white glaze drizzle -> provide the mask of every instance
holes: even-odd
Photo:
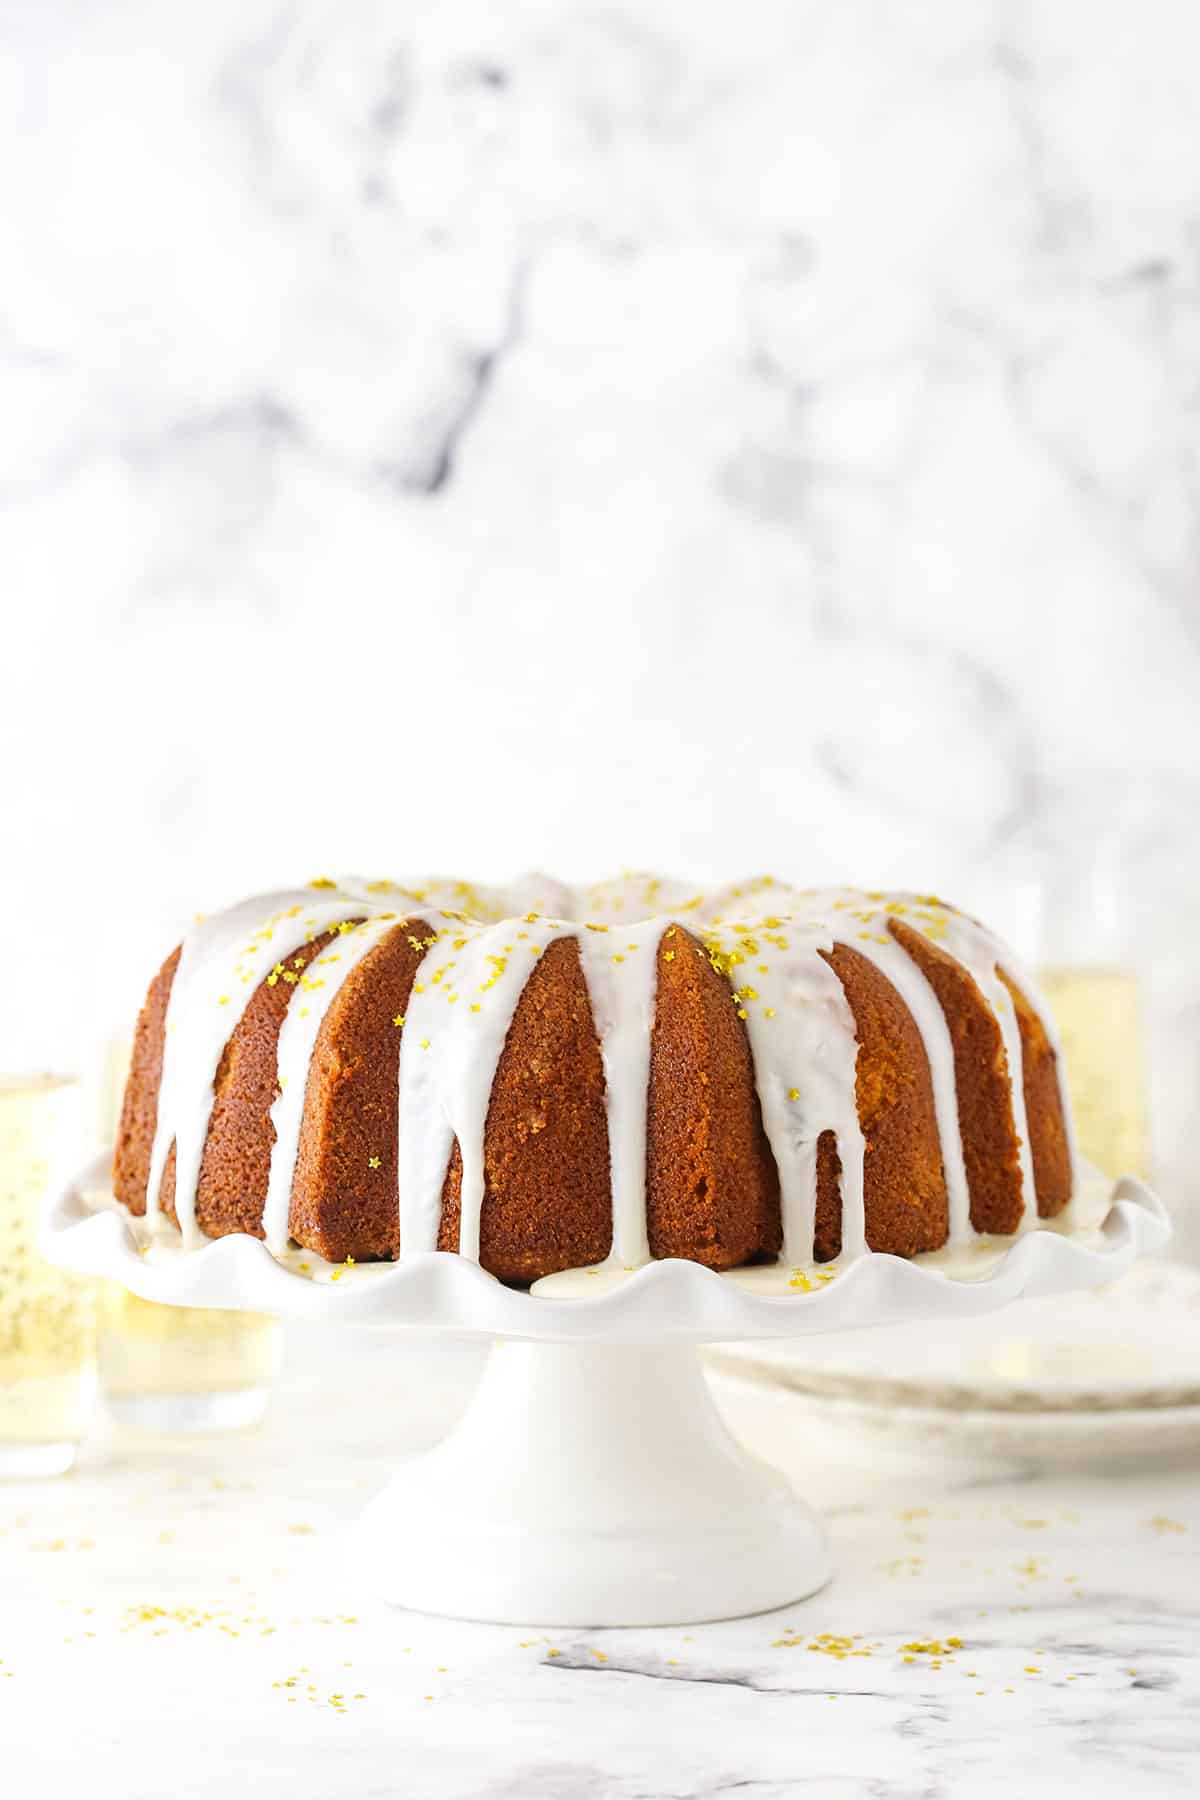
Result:
[[[302,1125],[309,1071],[320,1030],[329,1009],[351,972],[400,925],[394,915],[384,914],[339,933],[310,964],[301,977],[294,1002],[288,1005],[279,1034],[277,1056],[277,1096],[269,1112],[275,1133],[262,1221],[267,1247],[278,1256],[288,1247],[290,1201]]]
[[[251,899],[220,914],[199,920],[184,940],[167,1007],[163,1064],[147,1188],[147,1219],[152,1235],[162,1223],[159,1198],[163,1173],[172,1142],[176,1146],[175,1209],[185,1249],[195,1247],[200,1237],[195,1220],[195,1195],[213,1102],[213,1083],[224,1047],[261,980],[321,930],[346,915],[346,899],[324,900],[310,890],[291,890]]]
[[[729,895],[718,901],[722,908],[704,929],[707,941],[726,964],[749,1039],[764,1128],[779,1173],[784,1261],[794,1264],[812,1261],[816,1218],[818,1143],[826,1129],[835,1133],[841,1170],[842,1255],[849,1259],[865,1249],[864,1141],[857,1113],[855,1078],[857,1046],[853,1016],[840,982],[824,955],[834,948],[834,934],[822,923],[768,910],[756,924],[741,916],[744,895]],[[730,921],[724,907],[734,908]]]
[[[1006,1058],[1013,1120],[1017,1141],[1022,1209],[1017,1229],[1018,1236],[1038,1225],[1038,1212],[1024,1090],[1024,1063],[1018,1019],[1011,995],[997,971],[1006,958],[1005,948],[990,931],[966,915],[947,908],[944,917],[944,947],[970,971],[997,1019]]]
[[[970,1200],[961,1135],[953,1045],[942,1007],[925,975],[904,949],[887,931],[887,914],[878,914],[873,922],[875,929],[868,934],[857,936],[852,947],[873,964],[890,981],[902,998],[921,1036],[929,1067],[948,1198],[948,1244],[960,1244],[972,1235]]]
[[[1068,1158],[1069,1184],[1072,1201],[1079,1195],[1084,1184],[1084,1173],[1077,1140],[1075,1122],[1067,1091],[1065,1065],[1061,1039],[1053,1013],[1029,971],[1007,946],[998,946],[999,963],[1021,992],[1040,1021],[1052,1051]]]
[[[402,1255],[421,1254],[437,1246],[445,1172],[455,1138],[462,1158],[460,1253],[477,1261],[485,1184],[484,1137],[495,1072],[517,1007],[537,959],[557,937],[576,939],[604,1063],[611,1164],[613,1236],[609,1267],[635,1267],[649,1260],[645,1194],[647,1095],[659,949],[695,955],[694,937],[727,979],[748,1035],[766,1135],[779,1170],[785,1265],[812,1262],[818,1141],[827,1129],[835,1134],[841,1168],[842,1263],[865,1253],[864,1145],[855,1098],[856,1035],[850,1006],[825,955],[840,941],[867,957],[895,985],[922,1037],[929,1064],[949,1198],[949,1246],[972,1239],[950,1035],[937,995],[886,925],[897,911],[966,964],[997,1017],[1008,1062],[1024,1200],[1022,1230],[1037,1224],[1016,1012],[996,965],[1005,967],[1038,1012],[1057,1052],[1052,1020],[1004,947],[975,922],[932,899],[846,890],[796,890],[764,878],[703,895],[652,876],[635,875],[579,891],[535,875],[504,891],[444,879],[418,885],[351,879],[260,897],[198,924],[186,938],[171,992],[148,1195],[158,1197],[169,1144],[176,1143],[176,1208],[185,1249],[196,1245],[195,1194],[221,1052],[259,981],[279,977],[299,947],[339,923],[340,935],[297,977],[278,1040],[279,1094],[270,1112],[276,1135],[263,1223],[269,1249],[283,1254],[309,1066],[324,1019],[348,974],[399,925],[398,912],[424,921],[423,949],[399,1038],[399,1220]]]
[[[656,1001],[658,948],[662,924],[647,920],[644,925],[631,924],[600,933],[585,928],[575,931],[605,1072],[612,1203],[612,1241],[609,1262],[619,1267],[650,1261],[645,1187],[650,1046]]]
[[[458,1140],[462,1165],[459,1253],[478,1261],[481,1213],[485,1190],[484,1137],[494,1077],[512,1019],[538,957],[560,932],[558,922],[530,916],[481,927],[465,922],[428,952],[414,980],[401,1041],[400,1066],[400,1224],[402,1255],[409,1255],[436,1247],[443,1181],[452,1140]],[[432,1121],[433,1144],[423,1141]]]

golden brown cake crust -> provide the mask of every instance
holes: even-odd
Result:
[[[214,1080],[212,1110],[198,1178],[195,1203],[195,1222],[211,1238],[242,1232],[262,1238],[262,1216],[268,1188],[271,1154],[277,1136],[269,1112],[280,1092],[277,1080],[278,1040],[287,1011],[300,989],[299,982],[308,966],[338,934],[330,930],[289,954],[286,969],[259,983],[225,1046]],[[164,1172],[162,1210],[174,1218],[174,1166]]]
[[[841,1249],[841,1207],[840,1186],[842,1170],[836,1135],[831,1129],[820,1133],[817,1146],[817,1183],[814,1238],[814,1261],[821,1262],[833,1260]]]
[[[1000,967],[997,972],[1012,996],[1020,1035],[1023,1070],[1023,1090],[1039,1215],[1050,1218],[1061,1212],[1072,1196],[1071,1158],[1056,1055],[1040,1018],[1019,986]]]
[[[1010,1073],[999,1022],[969,970],[937,944],[896,917],[890,920],[888,929],[916,965],[933,990],[946,1022],[952,1042],[959,1122],[970,1203],[970,1221],[976,1232],[1011,1233],[1018,1229],[1023,1211],[1022,1181],[1018,1138],[1012,1106]]]
[[[182,949],[181,944],[173,950],[152,980],[137,1021],[113,1160],[113,1190],[116,1198],[136,1216],[146,1213],[146,1194],[156,1123],[158,1098],[161,1081],[167,1005]]]
[[[496,1070],[484,1136],[485,1189],[480,1222],[480,1265],[504,1281],[521,1285],[558,1270],[600,1262],[610,1253],[612,1237],[609,1151],[603,1063],[576,941],[565,937],[551,943],[539,957],[518,1003]],[[439,1249],[456,1250],[459,1239],[462,1168],[460,1148],[455,1142],[443,1190]]]
[[[764,1131],[749,1042],[727,980],[713,965],[706,949],[681,927],[668,927],[659,944],[656,1010],[651,1042],[647,1121],[647,1227],[653,1257],[682,1257],[722,1270],[778,1254],[782,1243],[778,1172]]]
[[[894,987],[872,963],[843,943],[822,954],[840,979],[855,1021],[857,1036],[856,1093],[859,1118],[865,1141],[864,1192],[867,1243],[870,1248],[904,1256],[938,1248],[947,1240],[949,1221],[948,1199],[928,1061],[918,1028]],[[817,1260],[830,1260],[841,1248],[841,1221],[839,1204],[836,1240],[832,1236],[818,1206]]]
[[[431,938],[431,928],[421,919],[401,921],[347,976],[323,1018],[310,1065],[290,1201],[289,1230],[296,1242],[333,1262],[395,1258],[399,1255],[398,1154],[399,1059],[405,1013],[415,975]]]

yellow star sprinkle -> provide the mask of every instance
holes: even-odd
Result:
[[[368,1160],[368,1167],[375,1170],[381,1166],[381,1159],[377,1156],[371,1156]]]
[[[793,1087],[788,1090],[788,1097],[790,1101],[797,1101],[800,1097],[800,1089]]]
[[[392,1022],[395,1027],[403,1027],[405,1020],[405,1015],[397,1013],[399,1014],[393,1016]]]

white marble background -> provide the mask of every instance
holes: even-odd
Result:
[[[1170,988],[1181,1043],[1200,1039],[1195,839],[1200,768],[1200,12],[1187,0],[886,4],[881,0],[645,0],[636,5],[474,0],[210,0],[201,8],[149,0],[12,0],[0,9],[0,538],[3,645],[0,909],[9,942],[3,1060],[68,1063],[131,1005],[182,919],[251,886],[352,867],[399,875],[441,867],[491,877],[536,864],[583,877],[631,863],[708,875],[768,865],[794,877],[913,882],[1005,909],[998,870],[1063,787],[1091,821],[1116,809],[1165,870],[1178,955]]]

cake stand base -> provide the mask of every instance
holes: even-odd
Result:
[[[376,1594],[408,1608],[473,1620],[576,1627],[688,1624],[764,1611],[806,1597],[829,1581],[831,1565],[822,1526],[782,1476],[742,1449],[725,1427],[710,1395],[696,1350],[690,1347],[502,1342],[492,1348],[479,1388],[459,1425],[434,1450],[412,1458],[369,1507],[358,1530],[357,1551]]]

